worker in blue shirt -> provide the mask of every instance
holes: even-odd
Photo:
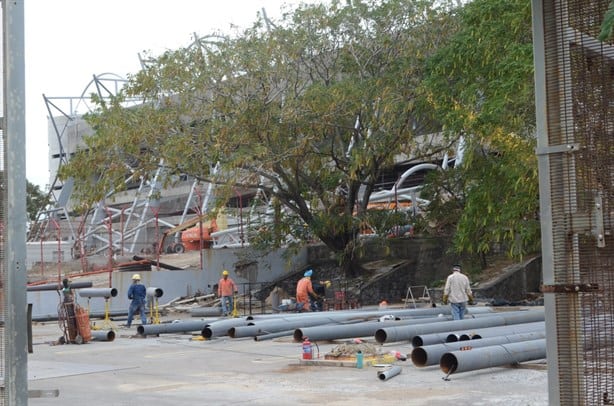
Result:
[[[132,277],[133,284],[128,288],[128,297],[131,301],[128,312],[128,316],[126,326],[130,327],[135,313],[140,312],[141,319],[142,325],[147,324],[146,309],[146,287],[140,283],[141,278],[139,274],[134,274]]]

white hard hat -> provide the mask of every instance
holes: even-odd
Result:
[[[133,274],[132,279],[133,280],[141,280],[141,278],[140,274]]]

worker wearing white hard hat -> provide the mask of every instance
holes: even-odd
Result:
[[[142,277],[138,274],[133,274],[132,279],[133,283],[130,286],[127,294],[128,298],[131,302],[128,311],[128,316],[126,326],[130,328],[134,316],[137,312],[140,313],[141,321],[143,325],[147,324],[146,305],[146,287],[140,283]]]
[[[224,316],[229,315],[233,308],[233,295],[237,293],[238,291],[237,287],[234,281],[229,277],[229,273],[226,269],[222,273],[222,277],[218,283],[218,296],[221,300],[222,312]]]

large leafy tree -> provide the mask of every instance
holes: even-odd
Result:
[[[40,211],[44,209],[50,204],[50,200],[48,194],[44,193],[40,188],[40,186],[34,184],[26,180],[26,194],[27,214],[29,222],[33,222],[37,220],[37,216]]]
[[[506,246],[510,255],[517,258],[538,248],[539,240],[537,167],[535,153],[534,125],[535,121],[530,0],[476,0],[464,6],[459,12],[460,30],[428,61],[429,75],[425,82],[424,90],[428,94],[429,108],[433,108],[442,124],[447,137],[454,139],[462,136],[466,145],[463,162],[452,171],[442,172],[428,190],[429,197],[438,196],[430,206],[430,218],[442,228],[454,232],[454,246],[457,252],[479,255],[484,266],[485,257],[496,246]]]
[[[428,132],[428,114],[418,114],[417,92],[426,59],[453,30],[453,19],[438,6],[441,2],[416,0],[354,1],[352,5],[337,0],[327,4],[303,5],[274,23],[260,16],[252,27],[232,37],[211,36],[200,39],[198,45],[168,52],[150,62],[147,67],[132,77],[125,91],[109,104],[99,100],[99,111],[88,117],[96,132],[63,170],[62,176],[75,178],[77,191],[85,202],[97,201],[105,190],[121,190],[128,162],[136,174],[146,176],[162,163],[166,167],[167,182],[180,173],[218,184],[221,196],[231,196],[233,188],[261,189],[286,211],[285,221],[277,221],[276,235],[289,234],[301,239],[306,229],[339,254],[343,265],[353,271],[353,254],[361,224],[368,219],[367,204],[383,169],[392,166],[395,157],[420,155],[416,135]],[[137,108],[124,108],[122,101],[127,97],[140,96],[145,102]]]

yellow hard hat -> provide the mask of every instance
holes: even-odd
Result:
[[[141,280],[140,274],[135,274],[132,276],[132,280]]]
[[[229,275],[229,272],[226,270],[225,269],[222,273],[223,276],[225,276]]]

